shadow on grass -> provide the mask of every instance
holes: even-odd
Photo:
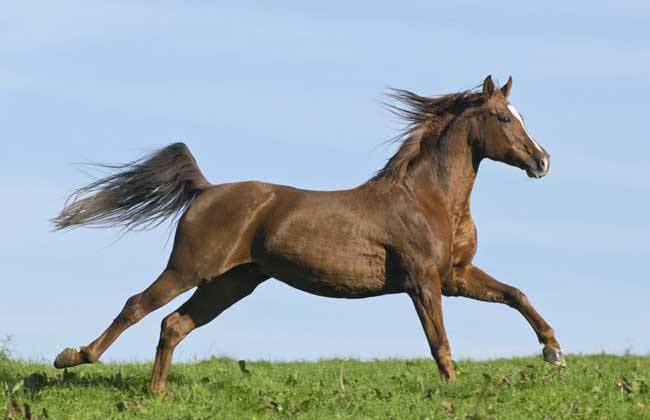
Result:
[[[73,372],[66,369],[60,374],[53,374],[42,371],[37,371],[26,376],[16,373],[0,372],[0,386],[4,386],[4,392],[8,397],[23,391],[34,396],[45,390],[69,387],[76,388],[109,388],[124,393],[147,394],[150,380],[149,374],[140,374],[136,372],[125,374],[121,372],[113,373],[91,372]],[[199,380],[181,373],[170,373],[167,384],[182,386],[190,386],[199,382],[205,384],[212,381],[207,376]]]
[[[10,375],[0,375],[0,383],[5,383],[5,393],[10,394],[14,394],[20,391],[25,391],[33,396],[47,389],[55,388],[70,387],[90,388],[97,387],[112,388],[123,392],[130,391],[146,391],[148,384],[148,378],[137,375],[129,376],[123,376],[121,372],[115,374],[105,375],[98,373],[82,373],[70,372],[65,369],[62,374],[54,376],[42,371],[36,372],[26,376]]]

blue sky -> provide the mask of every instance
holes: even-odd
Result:
[[[519,170],[489,161],[482,165],[471,204],[479,233],[479,250],[474,262],[499,279],[522,289],[553,327],[567,352],[650,352],[647,266],[650,199],[647,99],[650,95],[650,7],[647,2],[455,2],[440,6],[427,2],[232,2],[148,2],[144,1],[24,2],[5,4],[0,19],[0,224],[5,240],[0,243],[0,336],[11,335],[13,351],[23,357],[51,360],[61,348],[86,344],[108,326],[129,296],[144,289],[163,268],[170,250],[167,227],[118,239],[118,231],[84,229],[53,234],[48,219],[57,213],[69,192],[89,181],[75,161],[124,162],[170,142],[185,141],[189,146],[212,183],[256,179],[314,189],[338,189],[356,186],[371,176],[395,150],[384,143],[401,125],[379,105],[388,86],[404,88],[428,95],[473,88],[489,73],[501,81],[514,76],[511,100],[526,117],[528,129],[551,154],[550,176],[535,182]],[[412,305],[405,295],[347,301],[310,296],[270,280],[249,297],[189,337],[176,350],[176,359],[202,358],[213,354],[256,359],[308,359],[342,356],[369,358],[428,356],[428,347]],[[518,313],[504,306],[448,297],[443,303],[448,333],[455,358],[482,358],[539,353],[540,348],[532,331]],[[188,298],[186,294],[129,329],[105,355],[104,360],[150,360],[153,356],[162,317]]]

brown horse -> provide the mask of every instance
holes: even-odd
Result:
[[[484,301],[504,303],[518,310],[535,331],[547,362],[563,367],[564,358],[553,330],[518,289],[499,282],[471,263],[477,247],[476,229],[470,214],[470,195],[481,160],[488,158],[521,168],[533,179],[547,175],[550,155],[526,132],[521,114],[507,101],[513,79],[498,89],[488,75],[480,92],[469,91],[428,98],[403,90],[395,90],[392,95],[404,105],[392,109],[409,121],[398,151],[373,178],[354,189],[328,192],[310,191],[255,181],[212,185],[205,179],[184,143],[173,144],[139,161],[112,167],[115,173],[75,192],[54,222],[59,229],[80,225],[148,228],[171,216],[180,215],[170,260],[161,275],[144,291],[131,297],[107,330],[89,345],[61,352],[53,363],[58,369],[96,361],[125,329],[187,290],[197,288],[191,298],[163,320],[149,389],[154,393],[164,391],[174,349],[192,330],[208,323],[271,276],[308,293],[329,297],[358,298],[405,292],[411,297],[443,379],[456,379],[441,309],[441,296],[463,296]]]

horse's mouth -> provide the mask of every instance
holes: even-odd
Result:
[[[541,171],[529,169],[524,170],[526,171],[527,175],[531,178],[539,179],[547,175],[548,171]]]

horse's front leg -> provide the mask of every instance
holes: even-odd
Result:
[[[524,293],[518,289],[498,281],[477,267],[470,265],[461,269],[454,270],[454,277],[450,293],[444,293],[450,295],[463,296],[482,301],[503,303],[519,311],[532,327],[536,334],[540,343],[544,345],[543,355],[546,362],[559,366],[566,366],[565,360],[560,345],[555,336],[552,328],[536,310],[529,301]]]
[[[436,361],[441,377],[454,382],[456,378],[452,363],[450,347],[444,325],[441,304],[441,285],[440,278],[437,271],[432,270],[421,275],[412,276],[412,283],[407,290],[407,292],[413,301],[418,315],[423,327],[433,356]]]

